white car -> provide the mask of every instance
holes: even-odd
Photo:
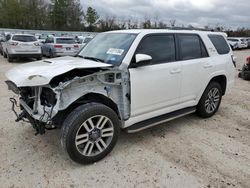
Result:
[[[47,37],[47,35],[43,34],[35,34],[35,36],[40,43],[43,44],[44,44]]]
[[[80,48],[79,44],[76,43],[74,38],[72,37],[48,37],[45,41],[44,45],[42,47],[42,52],[44,56],[52,57],[63,56],[74,56],[78,53]]]
[[[9,62],[11,62],[16,58],[36,58],[37,60],[41,60],[42,58],[41,48],[40,44],[36,38],[32,35],[28,34],[8,34],[6,37],[6,41],[2,43],[3,51],[3,56],[8,59]]]
[[[125,30],[102,33],[97,36],[84,48],[80,51],[77,57],[63,57],[20,65],[10,70],[6,74],[9,89],[18,94],[22,113],[17,117],[17,121],[27,118],[39,134],[43,134],[47,128],[62,128],[61,142],[71,159],[79,163],[93,163],[105,157],[114,147],[119,136],[120,128],[133,133],[182,116],[196,112],[201,118],[209,118],[217,112],[222,98],[234,82],[235,68],[232,51],[223,33],[198,31],[168,30]],[[15,100],[11,99],[14,105]]]
[[[232,49],[232,50],[236,50],[238,47],[238,40],[232,39],[228,39],[227,41]]]
[[[92,36],[88,36],[86,37],[79,37],[79,42],[78,43],[80,44],[80,48],[84,47],[84,46],[90,42],[94,37]]]
[[[243,49],[248,47],[248,42],[246,38],[240,38],[234,37],[236,38],[228,37],[227,40],[235,44],[236,43],[235,47],[237,45],[236,49]]]

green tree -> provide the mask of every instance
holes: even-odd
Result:
[[[53,0],[50,6],[50,13],[49,17],[50,17],[51,28],[53,29],[60,30],[79,30],[81,29],[81,25],[83,18],[83,14],[82,7],[79,0]]]
[[[73,0],[69,2],[67,9],[68,20],[67,21],[67,25],[70,31],[71,30],[75,30],[75,31],[83,29],[84,27],[83,23],[84,15],[80,1],[81,0]]]
[[[51,7],[50,16],[51,27],[49,28],[60,30],[65,30],[67,26],[67,17],[66,13],[67,5],[67,0],[53,0],[50,6]]]
[[[13,28],[17,28],[21,27],[22,29],[22,20],[23,16],[22,9],[18,0],[1,0],[0,4],[1,9],[0,10],[0,22],[3,28],[4,27]]]
[[[88,30],[90,31],[94,31],[94,28],[99,18],[99,16],[97,12],[94,8],[90,7],[88,7],[85,17],[85,20],[88,26]]]

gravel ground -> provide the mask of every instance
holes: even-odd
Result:
[[[71,161],[61,148],[60,141],[60,130],[47,131],[45,135],[34,136],[34,131],[29,124],[21,122],[15,123],[15,118],[10,109],[8,98],[13,94],[8,91],[4,82],[5,78],[4,73],[10,68],[23,62],[10,64],[0,56],[0,109],[1,113],[0,134],[0,187],[123,187],[186,187],[190,188],[201,187],[250,187],[250,82],[236,78],[236,83],[234,87],[223,99],[220,110],[214,117],[205,120],[199,118],[195,115],[190,115],[135,134],[122,133],[118,143],[112,153],[103,160],[95,164],[82,166]],[[245,61],[245,57],[250,56],[250,50],[235,51],[239,69]]]

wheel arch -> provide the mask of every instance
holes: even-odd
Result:
[[[53,119],[53,122],[57,125],[55,126],[60,127],[65,118],[61,118],[64,117],[66,117],[69,113],[81,105],[84,104],[93,102],[100,103],[107,106],[113,110],[117,115],[119,119],[121,119],[121,115],[120,111],[118,107],[114,101],[108,97],[102,94],[96,93],[88,93],[84,95],[76,100],[72,103],[65,109],[58,112]]]
[[[225,75],[217,75],[219,76],[215,76],[209,81],[208,85],[212,82],[216,82],[220,84],[222,89],[222,95],[225,95],[226,91],[227,81],[227,79]]]

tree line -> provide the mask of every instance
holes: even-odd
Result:
[[[84,13],[80,0],[0,0],[0,28],[44,30],[53,30],[76,31],[83,31],[98,32],[123,29],[136,29],[140,28],[153,29],[151,28],[158,29],[175,28],[182,29],[180,28],[197,29],[191,25],[183,26],[185,25],[177,25],[176,20],[172,19],[166,22],[160,21],[157,17],[153,19],[151,18],[146,18],[139,20],[131,18],[123,19],[119,19],[114,16],[110,16],[100,17],[95,9],[89,6]],[[232,30],[218,24],[214,26],[204,26],[205,30],[220,31],[227,32],[229,36],[250,36],[250,29],[240,28],[236,30]]]

